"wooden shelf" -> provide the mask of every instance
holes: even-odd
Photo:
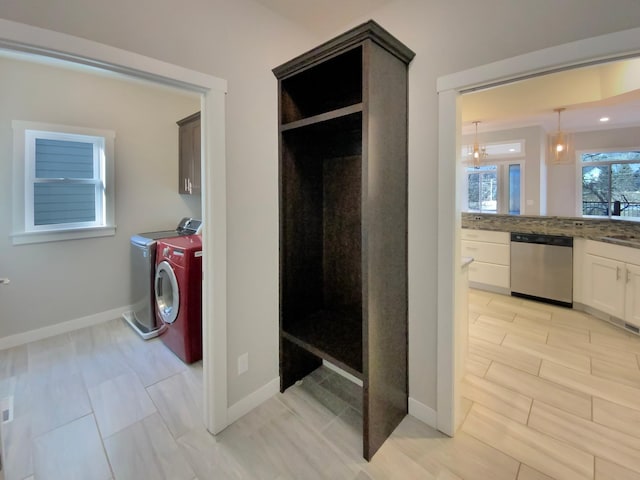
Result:
[[[357,318],[333,311],[321,310],[289,325],[283,331],[283,337],[315,355],[332,363],[358,378],[363,379],[362,368],[363,364],[362,357],[362,318]]]
[[[407,65],[414,53],[374,22],[370,21],[317,48],[274,69],[279,87],[280,323],[280,387],[281,393],[315,370],[326,360],[363,381],[363,457],[369,460],[408,412],[407,345]]]
[[[296,121],[291,122],[281,125],[280,129],[282,132],[317,124],[341,118],[346,117],[355,113],[362,112],[364,104],[360,103],[341,108]]]

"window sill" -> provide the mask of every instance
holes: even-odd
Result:
[[[13,245],[20,245],[42,243],[69,240],[83,239],[110,236],[114,236],[116,231],[116,225],[110,226],[86,228],[67,230],[48,231],[28,232],[23,232],[15,233],[11,235]]]

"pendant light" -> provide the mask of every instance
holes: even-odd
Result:
[[[569,149],[568,135],[563,132],[561,128],[561,112],[565,110],[565,108],[558,108],[553,111],[558,113],[558,124],[557,131],[555,135],[552,140],[553,151],[554,159],[556,163],[560,163],[564,161],[568,158],[568,147]]]
[[[472,122],[475,126],[475,134],[473,146],[472,150],[470,153],[472,156],[473,164],[475,168],[479,168],[481,164],[481,161],[485,159],[488,155],[485,147],[480,147],[478,140],[478,127],[479,121]]]

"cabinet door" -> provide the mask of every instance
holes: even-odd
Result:
[[[179,193],[196,195],[200,194],[201,174],[201,150],[200,115],[199,112],[178,122],[179,128]]]
[[[189,181],[190,183],[193,173],[193,164],[192,160],[194,152],[193,151],[193,131],[190,124],[186,124],[179,127],[179,194],[190,194]]]
[[[624,263],[586,253],[585,258],[584,283],[585,303],[590,306],[605,313],[607,313],[618,318],[624,318],[625,312],[625,267]]]
[[[634,325],[640,327],[640,266],[630,264],[626,264],[626,310],[625,321]]]
[[[191,167],[191,177],[190,194],[199,195],[201,191],[201,135],[200,120],[198,120],[193,122],[192,129],[192,144]]]

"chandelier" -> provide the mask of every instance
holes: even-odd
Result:
[[[553,153],[555,162],[560,163],[566,160],[568,156],[569,143],[568,140],[568,135],[562,131],[561,126],[561,112],[565,110],[565,108],[558,108],[553,111],[558,113],[558,118],[557,131],[552,139]]]
[[[473,165],[475,168],[479,168],[481,164],[481,161],[487,158],[488,154],[486,151],[486,147],[479,145],[478,138],[478,125],[480,121],[471,122],[475,125],[475,134],[474,141],[472,149],[469,153],[472,157]]]

